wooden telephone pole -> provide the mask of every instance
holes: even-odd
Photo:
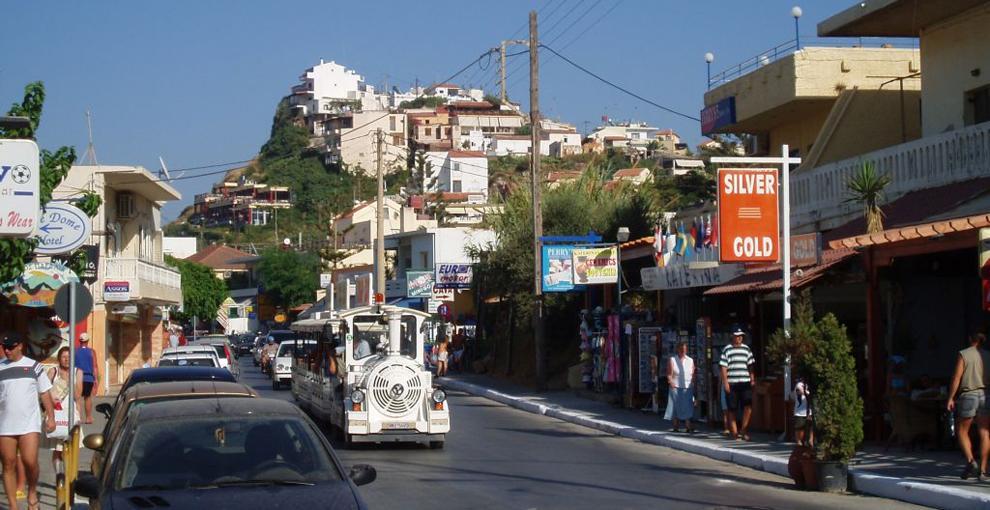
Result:
[[[542,174],[540,170],[540,149],[541,131],[539,107],[539,90],[538,31],[536,11],[531,11],[529,15],[530,105],[531,137],[531,181],[533,212],[534,242],[534,285],[533,326],[538,390],[545,390],[547,381],[546,372],[546,348],[544,330],[542,279],[541,240],[543,233],[542,210]]]

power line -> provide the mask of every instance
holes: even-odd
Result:
[[[574,67],[606,84],[637,99],[660,109],[696,122],[700,122],[700,119],[659,104],[651,100],[645,98],[591,71],[563,55],[547,45],[540,44],[541,47],[546,49]]]
[[[586,10],[577,18],[561,32],[551,40],[548,44],[552,44],[558,40],[572,28],[592,11],[597,5],[596,3],[592,3],[592,5]]]
[[[568,2],[566,0],[562,0],[560,4],[555,8],[548,13],[546,17],[546,21],[549,22],[553,17],[556,12]],[[506,80],[507,80],[522,67],[522,63],[515,65],[507,71],[506,76]],[[569,16],[571,11],[570,11],[561,18],[557,22],[554,26],[558,24]],[[581,3],[577,4],[579,8],[582,3],[583,4],[585,0],[581,0]],[[542,12],[542,8],[537,14],[539,16]],[[516,34],[523,30],[521,29],[517,30]],[[523,27],[524,28],[528,27],[528,23]],[[547,4],[545,7],[549,6],[551,4]],[[540,18],[541,20],[544,18]],[[498,79],[496,76],[496,80]]]
[[[604,14],[589,25],[580,33],[561,48],[561,52],[562,51],[573,44],[577,41],[591,29],[599,23],[615,10],[622,2],[622,0],[619,0],[614,3],[612,7],[604,13]]]
[[[541,37],[549,37],[557,26],[558,26],[565,20],[571,16],[571,14],[575,12],[581,8],[587,0],[580,0],[580,1],[575,8],[568,11],[564,16],[560,18],[551,26],[546,31],[541,33]]]

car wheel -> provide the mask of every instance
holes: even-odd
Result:
[[[444,441],[430,441],[429,446],[432,449],[443,449],[445,444]]]

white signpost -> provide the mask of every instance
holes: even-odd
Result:
[[[38,231],[39,244],[34,251],[39,254],[54,255],[70,252],[81,246],[90,239],[92,228],[90,218],[82,211],[73,205],[63,202],[51,202],[45,206]]]
[[[33,140],[12,139],[0,139],[0,237],[26,238],[34,235],[38,226],[40,203],[40,153],[37,145]]]

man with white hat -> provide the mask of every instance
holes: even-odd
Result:
[[[82,394],[84,405],[85,423],[89,424],[93,423],[92,413],[93,405],[93,398],[98,393],[99,383],[99,364],[96,352],[90,347],[89,342],[90,338],[88,333],[84,332],[79,335],[79,347],[76,351],[75,356],[75,367],[83,371],[83,381]]]

